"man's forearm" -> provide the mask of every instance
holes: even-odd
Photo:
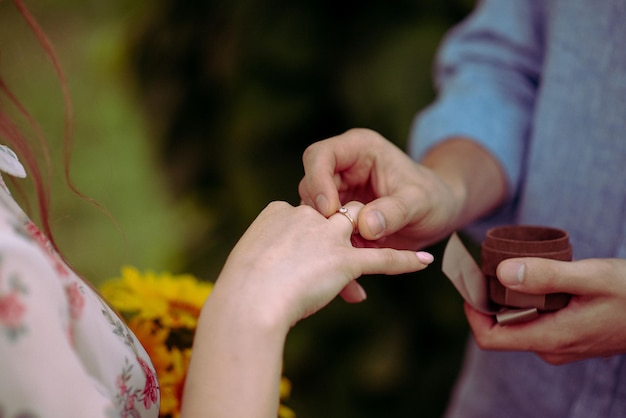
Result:
[[[453,137],[442,142],[431,149],[422,159],[420,163],[437,173],[453,190],[462,207],[455,224],[459,228],[493,210],[504,201],[507,191],[504,171],[497,160],[486,150],[476,142],[470,139],[461,137]]]

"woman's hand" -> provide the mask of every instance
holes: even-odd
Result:
[[[556,312],[541,314],[539,318],[529,322],[515,325],[500,326],[489,316],[483,315],[466,304],[466,314],[478,345],[483,349],[500,350],[530,351],[536,353],[549,363],[560,364],[595,357],[626,353],[626,259],[591,259],[569,262],[557,261],[539,258],[520,258],[503,261],[498,267],[497,275],[504,285],[517,291],[533,294],[563,292],[573,294],[572,299],[566,307]]]
[[[354,280],[363,274],[400,274],[424,269],[432,260],[432,256],[426,253],[389,249],[355,248],[352,243],[354,225],[347,215],[336,213],[327,218],[308,206],[295,207],[283,202],[273,202],[263,211],[244,234],[231,253],[201,313],[194,340],[193,353],[186,381],[182,415],[189,418],[197,416],[267,418],[276,416],[284,341],[290,327],[299,320],[318,311],[340,293],[347,301],[358,302],[365,298],[364,292]],[[356,219],[363,204],[353,202],[345,205],[351,218]]]
[[[353,225],[348,217],[340,213],[334,213],[328,219],[308,206],[295,207],[283,202],[273,202],[261,213],[242,237],[231,253],[213,291],[217,296],[227,290],[233,301],[239,300],[246,309],[259,310],[254,315],[272,315],[271,321],[284,321],[289,325],[318,311],[340,293],[348,302],[358,302],[365,299],[365,292],[353,281],[364,274],[397,274],[411,272],[423,269],[433,260],[430,254],[384,248],[355,248],[352,243],[356,237],[353,233]],[[345,204],[349,216],[356,220],[363,205],[357,202]]]

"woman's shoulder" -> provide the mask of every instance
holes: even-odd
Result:
[[[48,239],[24,213],[5,187],[0,185],[0,354],[0,411],[11,414],[12,408],[24,407],[33,412],[60,408],[57,412],[76,412],[76,408],[85,407],[84,411],[116,411],[115,416],[122,410],[143,417],[157,416],[159,401],[159,390],[156,376],[148,355],[129,329],[86,280],[77,275],[56,251]],[[59,383],[60,378],[70,383],[80,394]],[[58,401],[69,394],[73,397],[65,405]],[[79,396],[82,402],[74,403],[75,396]],[[87,416],[100,416],[96,413]]]

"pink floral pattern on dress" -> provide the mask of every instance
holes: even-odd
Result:
[[[136,410],[135,405],[138,395],[140,392],[129,386],[128,383],[131,378],[131,372],[132,368],[126,360],[126,364],[121,373],[116,380],[116,384],[118,389],[117,402],[121,407],[121,418],[134,418],[140,416]]]
[[[147,363],[139,357],[136,357],[146,377],[146,383],[143,389],[135,388],[128,385],[132,375],[132,366],[127,363],[118,377],[116,383],[118,390],[117,399],[118,403],[121,407],[121,418],[134,418],[140,416],[136,408],[137,404],[142,405],[147,411],[151,408],[153,404],[157,404],[159,399],[158,394],[159,389],[157,384],[155,375]]]
[[[8,291],[0,292],[0,328],[6,335],[9,339],[14,340],[26,331],[24,323],[24,317],[26,313],[26,307],[23,301],[23,295],[28,292],[17,277],[9,277]],[[7,278],[0,276],[0,284]]]
[[[91,287],[79,277],[56,251],[51,242],[28,217],[11,196],[9,190],[2,187],[3,182],[0,175],[0,228],[3,247],[0,253],[0,376],[0,418],[48,416],[73,416],[75,412],[74,402],[66,403],[55,402],[59,395],[65,396],[71,390],[76,403],[94,399],[102,408],[89,416],[104,418],[157,418],[159,409],[160,389],[148,356],[126,325],[113,312]],[[67,365],[77,371],[71,386],[59,385],[58,371]],[[15,378],[27,370],[38,378],[25,381]],[[7,172],[5,165],[0,157],[0,171]],[[81,343],[72,345],[75,335]],[[37,396],[43,391],[51,396]],[[48,344],[56,349],[48,350]],[[76,367],[84,367],[84,373]]]
[[[122,370],[121,374],[117,377],[116,383],[118,390],[117,398],[118,404],[122,406],[122,418],[132,418],[139,416],[135,406],[136,403],[142,403],[145,410],[150,410],[153,405],[159,406],[159,394],[160,388],[154,371],[145,359],[139,356],[136,342],[127,326],[118,318],[113,315],[105,306],[101,312],[113,328],[113,333],[117,336],[128,346],[132,349],[136,356],[136,360],[139,364],[145,378],[145,383],[143,389],[129,387],[128,383],[132,376],[133,371],[131,366],[128,365],[128,359],[126,359],[126,365]]]
[[[64,288],[68,302],[70,318],[74,321],[79,320],[85,305],[85,300],[81,286],[76,282],[72,282],[64,287]],[[75,343],[75,337],[73,328],[70,321],[67,331],[69,340],[73,346]]]
[[[65,277],[69,276],[69,271],[66,266],[55,251],[50,241],[40,230],[32,221],[28,220],[26,227],[28,233],[39,245],[45,252],[48,256],[50,260],[53,264],[56,271],[60,276]]]
[[[69,303],[70,315],[72,319],[79,319],[82,313],[82,311],[85,305],[85,301],[83,293],[78,283],[74,282],[65,287],[65,291],[68,298]]]
[[[26,310],[24,305],[20,299],[20,295],[16,292],[12,292],[6,295],[0,295],[0,325],[4,328],[6,333],[12,338],[16,338],[18,334],[22,331],[22,322]]]
[[[150,367],[147,362],[140,357],[137,357],[137,360],[141,366],[141,367],[146,378],[146,383],[142,395],[145,409],[150,409],[152,405],[158,403],[158,392],[159,388],[156,377],[153,371]]]

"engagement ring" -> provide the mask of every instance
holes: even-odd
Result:
[[[353,227],[353,234],[355,234],[358,232],[357,225],[355,221],[352,217],[348,211],[348,209],[344,207],[340,207],[340,210],[339,208],[338,213],[340,213],[346,217],[351,223]]]

